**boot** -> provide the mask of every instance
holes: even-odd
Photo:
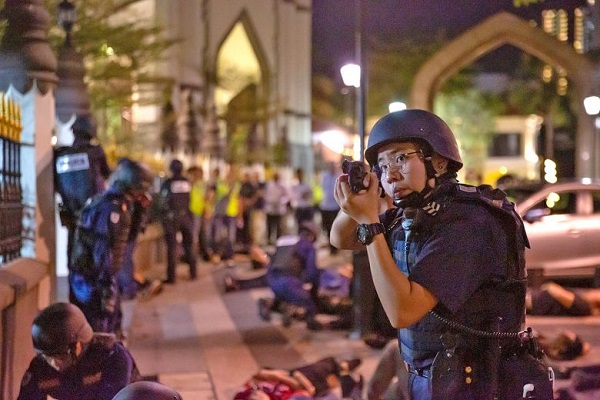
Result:
[[[272,305],[270,300],[266,298],[259,298],[258,302],[259,314],[260,318],[264,321],[268,321],[267,322],[271,320],[271,309]]]

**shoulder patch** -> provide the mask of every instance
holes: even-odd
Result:
[[[458,187],[461,191],[469,193],[473,193],[477,192],[477,187],[473,186],[470,186],[459,184]]]
[[[87,375],[82,377],[82,384],[86,386],[93,385],[101,381],[102,377],[102,372],[98,372],[96,373],[91,375]]]
[[[38,382],[38,385],[39,389],[45,391],[60,386],[60,382],[58,378],[53,378],[55,379],[49,379],[41,381]]]

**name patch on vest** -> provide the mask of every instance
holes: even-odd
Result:
[[[46,390],[57,387],[61,384],[60,383],[59,379],[55,378],[53,379],[46,380],[40,381],[38,382],[38,386],[40,390]]]
[[[82,383],[85,385],[92,385],[100,381],[102,377],[102,372],[98,372],[98,373],[91,375],[84,376],[82,379]]]
[[[56,170],[58,174],[79,171],[89,169],[89,159],[87,153],[79,153],[73,154],[65,155],[58,157],[56,161]]]
[[[191,186],[189,182],[187,181],[181,180],[179,181],[172,181],[170,187],[171,185],[171,192],[174,193],[189,193],[191,190]]]

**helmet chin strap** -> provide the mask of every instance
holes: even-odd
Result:
[[[438,177],[432,163],[432,159],[429,155],[424,157],[424,162],[426,170],[426,180],[424,188],[419,192],[415,191],[406,196],[402,198],[393,200],[394,205],[400,208],[416,207],[420,207],[425,205],[426,197],[433,189],[429,184],[430,179],[436,179],[436,186],[438,182]]]

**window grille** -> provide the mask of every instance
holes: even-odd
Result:
[[[23,214],[21,177],[21,138],[22,126],[20,105],[7,97],[4,93],[0,93],[0,265],[17,258],[21,255],[23,223],[22,224]]]

